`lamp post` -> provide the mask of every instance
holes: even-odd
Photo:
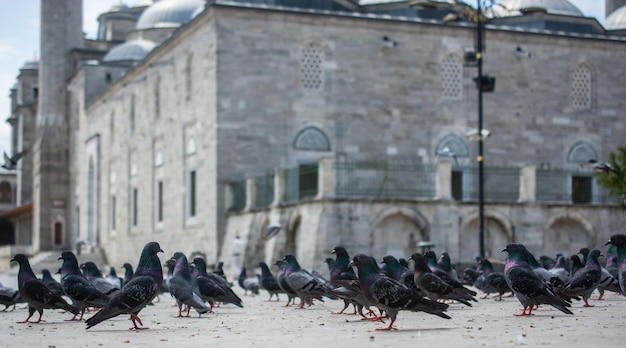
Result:
[[[478,128],[476,133],[471,135],[469,139],[478,141],[478,154],[477,158],[478,166],[479,218],[479,254],[481,258],[485,258],[485,244],[484,189],[484,150],[483,141],[489,134],[488,130],[483,129],[483,92],[492,92],[495,85],[495,78],[483,74],[483,34],[485,30],[486,17],[483,12],[487,6],[489,8],[494,6],[496,0],[476,0],[476,9],[464,4],[453,4],[447,1],[427,0],[417,0],[410,3],[411,6],[424,9],[441,9],[450,10],[456,14],[443,17],[443,22],[453,21],[460,17],[464,17],[475,23],[475,46],[473,54],[465,55],[465,59],[475,61],[477,68],[477,76],[475,80],[478,91]],[[485,1],[489,1],[489,5],[485,5]]]

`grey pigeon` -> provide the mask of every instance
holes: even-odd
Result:
[[[13,306],[14,311],[17,303],[22,300],[18,290],[16,290],[10,287],[6,287],[0,283],[0,304],[5,305],[5,308],[1,311],[6,312],[9,307]]]
[[[497,300],[501,301],[504,293],[508,292],[512,292],[507,283],[504,273],[495,271],[491,262],[487,259],[481,259],[478,264],[477,269],[479,272],[479,278],[475,284],[478,283],[475,287],[482,286],[481,290],[487,294],[496,293],[499,295]]]
[[[619,268],[617,274],[618,272],[618,279],[622,295],[626,296],[626,234],[613,234],[610,238],[606,245],[610,244],[615,246],[618,259]]]
[[[287,254],[284,258],[287,264],[285,279],[291,289],[293,289],[301,300],[299,308],[303,309],[305,304],[311,305],[314,299],[319,298],[327,293],[323,285],[307,271],[301,268],[295,256],[291,254]]]
[[[459,281],[454,279],[444,270],[437,264],[437,260],[435,252],[432,250],[430,250],[424,253],[423,257],[431,271],[436,275],[454,288],[460,293],[466,293],[470,294],[472,298],[478,294],[474,291],[465,287]],[[472,300],[475,301],[475,299]]]
[[[98,290],[108,296],[109,296],[114,292],[122,288],[114,285],[105,279],[101,272],[95,263],[91,261],[88,261],[80,265],[80,266],[86,279],[92,283]]]
[[[108,275],[105,278],[108,282],[118,289],[120,289],[123,285],[123,279],[118,276],[116,270],[115,266],[110,266]]]
[[[77,315],[81,311],[74,306],[67,303],[65,299],[53,293],[37,278],[32,270],[29,260],[24,254],[16,254],[10,261],[19,263],[18,280],[18,290],[20,295],[28,304],[29,315],[25,320],[17,323],[27,323],[37,310],[39,314],[39,319],[32,323],[38,323],[42,321],[44,309],[63,309]]]
[[[466,287],[455,287],[442,279],[434,272],[430,268],[426,262],[425,258],[419,253],[413,253],[409,259],[414,261],[414,280],[417,287],[429,298],[434,301],[443,300],[454,300],[468,306],[473,306],[468,301],[477,301],[470,292],[466,291]]]
[[[268,302],[271,301],[273,296],[276,296],[276,301],[280,301],[278,294],[285,292],[279,287],[276,277],[272,273],[268,265],[264,262],[260,262],[259,266],[261,269],[261,276],[260,283],[263,289],[268,292],[269,296]]]
[[[605,291],[617,292],[616,293],[621,295],[621,288],[619,284],[619,272],[618,274],[619,267],[617,263],[617,256],[608,254],[610,255],[606,255],[605,267],[602,267],[602,279],[597,289],[599,293],[599,296],[597,300],[602,300]]]
[[[507,283],[523,306],[523,311],[517,316],[530,316],[534,307],[542,304],[546,304],[550,305],[566,314],[574,314],[566,307],[571,307],[571,302],[555,294],[551,286],[532,269],[526,260],[526,248],[520,244],[508,244],[502,252],[508,252],[508,256],[505,265],[505,275]]]
[[[124,285],[129,282],[133,278],[134,274],[133,268],[131,264],[129,263],[124,263],[122,267],[125,270],[123,280],[123,285]]]
[[[187,312],[186,316],[188,316],[192,307],[199,315],[209,312],[211,310],[204,303],[200,295],[197,280],[192,276],[187,258],[184,254],[179,252],[175,254],[174,258],[176,262],[174,269],[173,275],[169,282],[169,293],[175,299],[179,309],[179,313],[177,317],[183,317],[183,305],[187,306]]]
[[[55,294],[59,296],[65,296],[65,293],[63,291],[62,286],[52,275],[48,269],[43,269],[42,272],[42,276],[41,281]]]
[[[259,294],[260,287],[258,278],[254,277],[248,277],[246,267],[242,267],[242,268],[237,280],[239,285],[244,291],[244,296],[249,296],[247,295],[253,296]]]
[[[192,261],[193,270],[192,273],[196,278],[200,294],[202,299],[210,304],[210,312],[216,303],[228,303],[233,304],[243,309],[242,300],[235,293],[227,282],[226,279],[213,272],[207,274],[206,267],[206,261],[201,257],[195,257]]]
[[[288,266],[286,260],[280,259],[275,262],[275,264],[278,268],[278,271],[276,277],[280,288],[287,294],[288,300],[284,307],[288,306],[293,302],[295,302],[295,298],[297,297],[297,293],[290,287],[286,280],[286,275]]]
[[[27,154],[27,150],[24,150],[10,157],[8,156],[6,152],[4,152],[4,163],[2,167],[8,170],[12,170],[16,169],[17,163],[23,156]]]
[[[560,284],[566,284],[570,279],[569,271],[567,269],[564,256],[559,254],[556,258],[555,263],[552,268],[548,269],[548,272],[559,279]]]
[[[602,278],[602,269],[598,259],[601,254],[600,250],[594,249],[588,253],[584,267],[580,269],[571,277],[569,282],[565,285],[564,292],[571,296],[582,296],[584,303],[584,307],[593,307],[588,302],[591,295],[599,285]]]
[[[74,306],[80,309],[80,316],[79,320],[82,320],[85,311],[87,307],[103,308],[107,303],[109,298],[100,291],[90,282],[86,278],[80,271],[77,259],[73,252],[69,251],[63,251],[60,258],[63,262],[61,269],[61,284],[66,295],[71,299]],[[77,320],[75,316],[71,320]]]
[[[397,319],[397,315],[400,310],[416,311],[421,311],[441,317],[441,318],[450,319],[448,315],[443,312],[447,310],[448,305],[441,303],[422,297],[418,291],[409,288],[401,282],[391,278],[380,272],[376,263],[371,257],[363,254],[358,254],[352,258],[353,265],[357,268],[357,272],[361,288],[363,292],[375,307],[385,311],[390,320],[389,326],[377,330],[393,330],[397,329],[393,325]]]
[[[86,330],[105,320],[115,317],[121,314],[129,314],[133,325],[133,329],[138,330],[147,328],[137,326],[137,323],[142,326],[144,325],[138,315],[140,311],[154,299],[158,293],[163,281],[163,273],[158,253],[163,251],[158,242],[149,242],[143,247],[139,260],[137,268],[131,280],[123,286],[120,290],[113,293],[108,302],[102,309],[93,316],[85,321],[87,325]]]

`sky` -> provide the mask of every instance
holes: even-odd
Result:
[[[0,13],[0,152],[5,152],[11,155],[10,139],[11,133],[11,128],[5,121],[10,115],[10,101],[9,96],[10,90],[15,83],[19,70],[25,62],[39,57],[39,42],[40,0],[20,0],[18,1],[1,1],[4,8]],[[97,19],[98,15],[105,12],[113,6],[121,2],[131,5],[137,0],[83,0],[83,30],[88,38],[95,38],[98,26]],[[568,0],[581,10],[585,16],[597,18],[600,23],[604,23],[604,0]],[[468,0],[467,3],[475,3],[475,0]]]

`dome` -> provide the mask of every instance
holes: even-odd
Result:
[[[574,5],[567,0],[502,0],[500,3],[503,7],[496,6],[494,9],[500,16],[516,16],[521,14],[520,9],[529,8],[542,8],[546,9],[547,13],[552,14],[583,17],[583,13]]]
[[[140,39],[126,42],[111,49],[103,59],[103,62],[137,61],[141,60],[157,45],[151,41],[145,40]]]
[[[605,29],[610,30],[621,30],[626,29],[626,6],[623,6],[618,9],[612,12],[606,19],[604,25]]]
[[[27,60],[21,68],[21,70],[38,70],[39,66],[39,61],[37,60],[29,60],[28,62]]]
[[[161,0],[147,8],[140,17],[137,23],[136,29],[140,30],[144,29],[159,28],[176,28],[186,23],[191,20],[192,16],[197,9],[205,6],[205,0]]]
[[[127,12],[131,9],[128,6],[122,3],[114,5],[113,5],[109,11],[110,12]]]
[[[133,2],[132,7],[134,8],[145,7],[153,5],[154,2],[151,0],[137,0]]]

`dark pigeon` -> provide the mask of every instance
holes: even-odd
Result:
[[[228,303],[233,304],[243,309],[242,300],[236,294],[224,278],[214,272],[208,273],[206,269],[206,261],[201,257],[195,257],[192,261],[193,270],[192,273],[196,278],[201,298],[210,305],[210,311],[212,311],[215,304],[220,303]]]
[[[187,258],[183,253],[176,253],[174,257],[176,261],[174,269],[173,275],[169,282],[169,293],[175,299],[179,309],[179,313],[177,317],[183,317],[183,304],[187,309],[186,317],[190,316],[190,311],[192,307],[199,315],[204,314],[210,311],[209,307],[206,306],[200,295],[200,292],[196,278],[192,276]]]
[[[118,291],[113,293],[107,304],[97,313],[86,321],[87,326],[86,330],[105,320],[115,317],[121,314],[129,314],[135,330],[147,328],[137,326],[137,322],[142,326],[144,325],[138,316],[139,312],[155,298],[163,281],[163,272],[157,252],[163,252],[158,242],[149,242],[143,248],[136,271],[131,280],[127,283]]]
[[[79,320],[82,320],[85,311],[87,307],[103,308],[108,302],[108,297],[94,286],[80,271],[77,259],[73,252],[69,251],[63,251],[60,258],[63,262],[61,269],[61,284],[66,295],[71,299],[74,306],[80,309],[80,316]],[[71,320],[77,320],[75,316]]]
[[[451,285],[457,292],[462,293],[466,293],[470,294],[472,298],[478,294],[470,289],[463,286],[458,280],[454,280],[450,275],[437,264],[437,260],[435,252],[432,250],[430,250],[424,253],[423,257],[431,271],[436,275],[447,283]],[[475,299],[472,300],[475,301]]]
[[[44,309],[62,309],[70,312],[76,315],[81,311],[74,306],[69,304],[60,296],[54,294],[37,278],[32,270],[28,258],[23,254],[16,254],[10,261],[19,263],[18,280],[18,290],[20,295],[28,304],[29,315],[25,320],[17,323],[28,323],[31,317],[34,315],[35,311],[39,312],[39,316],[38,320],[32,323],[38,323],[42,321]]]
[[[261,269],[261,276],[260,283],[263,289],[268,292],[269,296],[268,302],[271,301],[273,296],[276,296],[277,300],[275,301],[280,301],[279,294],[284,292],[280,287],[276,278],[272,273],[268,265],[264,262],[260,262],[259,266]]]
[[[394,324],[400,310],[416,311],[421,311],[441,317],[441,318],[450,319],[448,315],[443,312],[447,310],[448,305],[427,299],[421,296],[417,290],[410,289],[404,284],[381,273],[374,259],[369,256],[362,254],[357,254],[352,261],[353,265],[357,268],[357,272],[361,288],[363,292],[373,305],[386,312],[391,321],[387,327],[379,328],[379,330],[395,330]]]
[[[546,304],[550,305],[566,314],[574,314],[566,307],[571,307],[571,302],[555,294],[549,283],[542,278],[531,268],[526,260],[526,248],[520,244],[508,244],[504,251],[508,252],[508,257],[505,264],[505,275],[507,283],[523,306],[523,311],[517,316],[530,316],[534,307],[542,304]]]
[[[98,290],[108,296],[109,296],[114,292],[120,289],[122,287],[117,287],[115,286],[105,279],[101,272],[95,263],[91,261],[88,261],[80,265],[80,266],[86,279],[92,283]]]
[[[52,275],[48,269],[43,269],[42,272],[42,282],[55,294],[59,296],[65,296],[61,283],[56,280]]]
[[[584,307],[593,307],[588,302],[591,295],[599,285],[602,279],[602,269],[598,259],[601,254],[600,250],[594,249],[587,254],[585,266],[577,271],[567,284],[565,285],[564,292],[571,296],[582,296],[584,303]]]
[[[123,285],[124,285],[129,282],[133,278],[134,274],[133,268],[131,264],[129,263],[124,263],[122,267],[125,270],[123,280]]]
[[[24,150],[10,157],[8,156],[6,152],[4,152],[4,163],[2,167],[8,170],[15,170],[17,166],[17,162],[25,155],[27,154],[27,150]]]
[[[431,269],[426,262],[425,258],[419,253],[413,253],[409,259],[414,261],[414,280],[417,287],[429,298],[434,301],[443,300],[454,300],[468,306],[473,306],[468,301],[477,301],[472,294],[465,290],[466,288],[461,285],[461,287],[455,287],[442,279],[434,272]]]
[[[388,255],[383,257],[382,261],[386,266],[385,274],[390,277],[403,283],[408,287],[414,289],[418,290],[414,280],[414,272],[408,268],[402,265],[393,255]]]
[[[479,279],[477,279],[478,286],[482,286],[481,290],[487,294],[496,293],[499,295],[497,299],[500,302],[504,293],[508,292],[512,292],[507,283],[504,273],[495,271],[493,266],[491,262],[487,259],[481,259],[478,264],[477,269],[479,272]]]
[[[454,280],[458,282],[460,280],[458,276],[458,274],[456,270],[453,266],[451,260],[451,259],[448,253],[444,251],[441,255],[439,260],[437,263],[440,268],[441,269],[447,273]]]

